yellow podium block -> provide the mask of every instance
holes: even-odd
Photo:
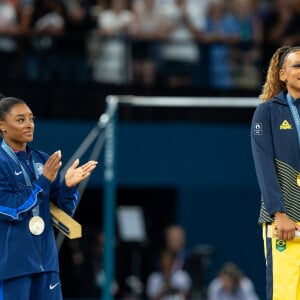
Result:
[[[61,209],[51,202],[50,203],[50,212],[52,220],[53,226],[55,227],[66,236],[71,239],[74,239],[82,237],[82,229],[81,225]]]

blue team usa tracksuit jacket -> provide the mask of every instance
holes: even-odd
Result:
[[[300,173],[300,148],[296,126],[290,109],[286,99],[286,92],[281,92],[271,100],[263,103],[259,104],[254,113],[251,129],[251,139],[252,149],[258,180],[262,195],[262,200],[259,221],[261,223],[273,221],[273,214],[278,211],[287,212],[290,218],[296,221],[300,221],[300,190],[296,183],[298,174]],[[296,99],[295,104],[299,113],[300,107],[300,99]]]
[[[22,165],[25,169],[30,178],[33,185],[28,187],[25,180],[22,170],[18,164],[11,159],[0,145],[0,281],[6,279],[35,273],[51,271],[59,272],[58,257],[53,228],[50,215],[50,200],[71,215],[74,211],[77,204],[78,198],[77,188],[69,188],[59,182],[59,175],[52,184],[43,174],[43,166],[48,158],[47,154],[29,147],[26,153],[22,151],[16,153]],[[45,225],[45,230],[40,236],[36,236],[30,233],[28,225],[29,221],[32,216],[32,208],[39,204],[39,215],[44,219]],[[39,176],[36,180],[33,163],[38,171]]]

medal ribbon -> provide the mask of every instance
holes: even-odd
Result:
[[[289,93],[287,95],[287,100],[291,111],[293,116],[294,122],[295,122],[298,135],[299,144],[300,146],[300,117],[294,101]]]
[[[17,165],[19,165],[23,173],[24,177],[27,187],[33,186],[32,185],[32,184],[29,176],[25,169],[19,160],[17,156],[13,150],[9,147],[3,139],[3,140],[1,145],[4,150],[11,158]],[[32,209],[32,212],[33,216],[38,216],[39,214],[39,204]],[[34,160],[32,158],[32,163],[34,168],[34,172],[37,179],[39,177]]]

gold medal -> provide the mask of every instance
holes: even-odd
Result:
[[[35,216],[31,218],[29,222],[29,228],[30,232],[34,235],[41,235],[43,233],[45,226],[44,220],[40,217],[39,216]]]

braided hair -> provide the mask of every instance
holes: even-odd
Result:
[[[11,111],[12,107],[17,104],[27,104],[22,99],[11,97],[5,97],[0,100],[0,121],[4,120],[6,115],[7,114]]]
[[[19,104],[27,104],[22,99],[11,97],[5,97],[1,98],[0,96],[0,121],[4,121],[6,117],[6,115],[10,112],[14,105]],[[2,130],[0,128],[0,136],[3,136]]]

